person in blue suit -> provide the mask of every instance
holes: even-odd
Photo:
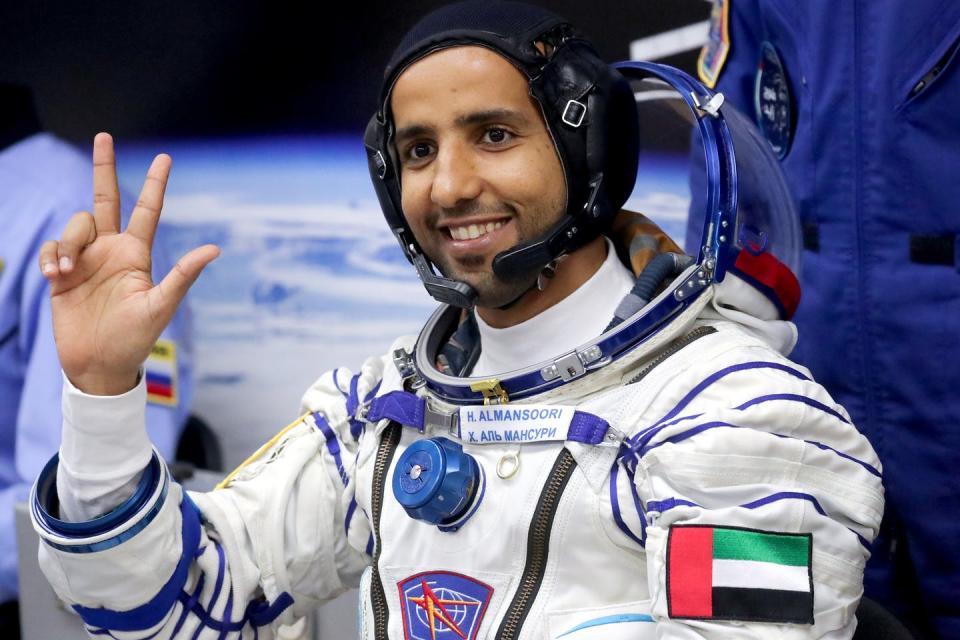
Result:
[[[779,157],[799,206],[804,232],[803,301],[795,318],[801,337],[795,354],[849,411],[883,461],[887,500],[885,521],[866,572],[866,593],[908,620],[923,637],[960,638],[960,397],[960,206],[960,59],[960,3],[929,0],[826,2],[715,0],[709,39],[698,60],[699,77],[755,118]]]
[[[88,157],[51,134],[41,132],[27,88],[0,84],[0,101],[3,117],[0,121],[0,219],[4,224],[0,239],[0,604],[0,636],[15,639],[18,620],[16,603],[18,595],[14,505],[27,499],[30,485],[59,446],[62,419],[60,397],[62,377],[51,327],[49,285],[37,268],[40,245],[45,239],[59,234],[73,213],[89,207],[92,173]],[[187,312],[182,310],[156,344],[146,370],[150,401],[147,411],[148,430],[161,456],[172,461],[180,434],[187,417],[192,393],[192,361]],[[172,264],[164,252],[154,253],[153,273],[166,274]],[[127,216],[133,201],[127,197]]]

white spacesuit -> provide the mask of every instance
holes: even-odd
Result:
[[[462,443],[485,471],[486,489],[473,517],[455,532],[410,518],[390,493],[389,480],[405,447],[422,438],[451,435],[448,424],[399,426],[385,418],[353,430],[350,398],[384,397],[404,384],[390,356],[368,360],[355,378],[343,368],[325,375],[304,395],[304,417],[283,431],[216,491],[186,496],[161,467],[124,521],[98,535],[71,539],[44,526],[49,517],[35,510],[43,569],[64,601],[79,607],[92,633],[110,628],[116,637],[195,637],[218,637],[221,630],[241,631],[241,637],[270,637],[266,629],[253,630],[274,618],[288,622],[361,581],[363,637],[423,638],[432,625],[439,637],[524,638],[849,637],[861,591],[863,565],[882,514],[883,501],[876,455],[823,389],[767,342],[793,347],[786,323],[745,315],[748,310],[768,316],[772,305],[733,276],[659,333],[656,340],[606,369],[515,405],[570,406],[611,426],[597,445],[571,441]],[[752,572],[749,560],[739,574],[714,566],[710,594],[719,587],[767,589],[810,599],[805,612],[815,625],[745,622],[732,627],[695,595],[671,590],[670,536],[688,526],[785,534],[809,534],[809,556],[791,572]],[[726,616],[736,620],[773,619],[789,605],[757,590],[754,608]],[[702,613],[670,618],[680,601]],[[386,619],[388,632],[375,635],[374,620]],[[796,583],[797,567],[811,579]],[[74,404],[88,400],[72,390]]]
[[[879,460],[844,412],[804,369],[786,359],[797,338],[781,307],[795,305],[782,281],[774,234],[754,212],[737,211],[732,144],[712,93],[686,91],[687,76],[649,64],[623,70],[654,77],[653,90],[672,85],[688,105],[704,145],[718,139],[704,169],[713,194],[700,256],[654,278],[653,295],[642,295],[609,241],[605,263],[580,289],[517,328],[513,338],[480,323],[481,350],[462,367],[444,365],[440,353],[470,315],[444,304],[416,339],[400,339],[385,357],[369,359],[355,376],[343,368],[324,375],[305,393],[300,417],[209,493],[184,493],[133,427],[142,424],[143,384],[121,397],[90,397],[66,383],[64,445],[39,479],[32,500],[34,525],[42,537],[41,566],[58,594],[80,614],[91,634],[122,638],[269,638],[274,624],[291,622],[352,585],[361,587],[360,630],[362,639],[437,639],[850,638],[855,627],[864,564],[884,510]],[[433,295],[459,301],[471,291],[435,274],[415,244],[403,245]],[[506,374],[496,356],[518,335],[539,336],[540,351],[525,352]],[[372,173],[389,177],[389,160],[368,133]],[[82,466],[108,450],[122,450],[113,469]],[[584,117],[565,101],[563,121],[576,130]],[[740,180],[750,178],[750,167],[737,159]],[[774,187],[784,184],[771,158]]]

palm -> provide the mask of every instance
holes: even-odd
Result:
[[[48,242],[44,249],[69,258],[71,265],[52,277],[42,249],[40,262],[51,281],[51,297],[54,331],[61,364],[66,374],[79,388],[92,393],[119,393],[129,389],[138,369],[175,311],[184,294],[206,264],[216,257],[217,249],[209,245],[190,251],[158,285],[154,286],[151,275],[151,248],[160,213],[169,167],[169,156],[158,156],[149,170],[140,199],[127,228],[120,233],[119,199],[111,138],[101,133],[94,141],[94,214],[78,213],[69,223],[59,244]]]
[[[62,366],[65,370],[80,373],[90,368],[115,363],[125,368],[136,367],[147,357],[151,345],[160,333],[156,331],[157,319],[150,311],[149,294],[152,285],[149,249],[136,239],[122,234],[99,237],[79,255],[74,273],[52,287],[51,296],[55,334]],[[146,344],[120,339],[126,334],[148,336],[153,339]]]

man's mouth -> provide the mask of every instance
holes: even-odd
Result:
[[[451,226],[447,228],[449,234],[452,239],[460,241],[477,239],[500,228],[505,224],[503,220],[485,223],[473,224],[458,226]]]

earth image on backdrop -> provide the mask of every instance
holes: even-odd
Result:
[[[416,334],[436,305],[424,290],[384,222],[368,174],[365,154],[358,136],[195,141],[148,141],[118,146],[118,157],[121,185],[129,193],[137,193],[149,162],[156,153],[169,152],[174,161],[160,228],[173,260],[197,245],[213,242],[221,247],[221,256],[201,274],[189,297],[194,329],[195,389],[193,412],[207,422],[219,437],[226,469],[236,466],[279,429],[296,418],[301,394],[323,372],[341,365],[357,371],[366,356],[384,354],[397,335]],[[689,199],[685,157],[653,154],[641,157],[637,184],[626,208],[645,213],[683,246]]]

